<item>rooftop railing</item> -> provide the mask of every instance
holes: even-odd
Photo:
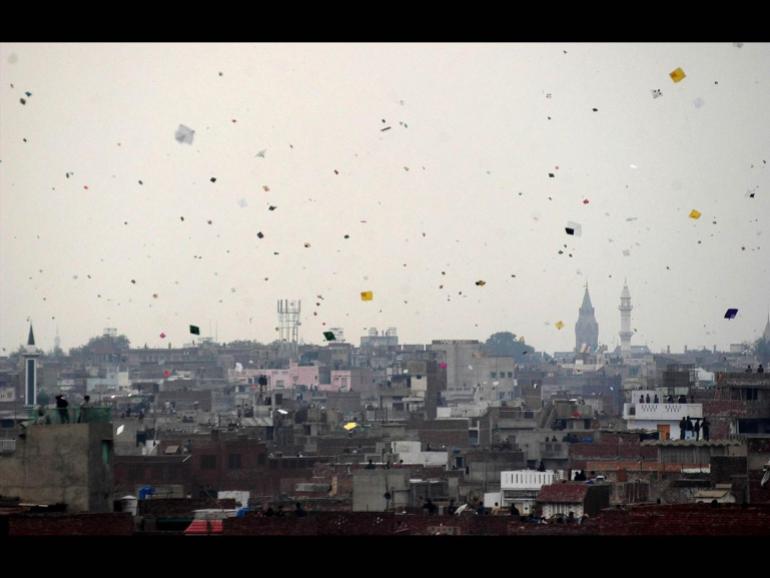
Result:
[[[101,423],[110,423],[111,419],[112,407],[91,406],[83,408],[79,407],[59,408],[46,408],[42,410],[35,409],[31,409],[29,413],[29,418],[33,423],[42,425],[51,424]]]

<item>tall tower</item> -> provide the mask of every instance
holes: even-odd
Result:
[[[770,342],[770,312],[768,315],[768,320],[765,327],[763,334],[763,340]]]
[[[32,324],[30,323],[28,339],[23,355],[25,367],[25,405],[34,407],[37,403],[37,359],[39,352],[35,344]]]
[[[627,286],[627,282],[624,279],[624,286],[621,295],[621,302],[619,308],[621,315],[621,330],[619,334],[621,341],[621,355],[625,358],[630,356],[631,350],[630,340],[632,336],[631,325],[631,312],[633,308],[631,304],[631,298],[629,290]]]
[[[61,346],[61,342],[59,336],[58,325],[56,329],[56,334],[54,340],[54,354],[57,354],[61,349],[60,344]]]
[[[598,347],[598,324],[595,318],[594,311],[586,283],[585,291],[583,301],[579,311],[579,317],[575,327],[576,345],[575,349],[577,353],[589,351],[596,351]]]
[[[298,335],[300,320],[301,301],[278,300],[277,310],[279,319],[279,339],[283,347],[285,347],[288,354],[293,356],[297,354]]]

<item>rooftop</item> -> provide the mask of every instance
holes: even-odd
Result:
[[[584,483],[560,483],[543,486],[537,498],[537,502],[570,503],[578,503],[584,500],[590,486]]]

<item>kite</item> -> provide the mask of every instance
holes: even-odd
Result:
[[[175,138],[179,143],[188,144],[192,144],[195,132],[195,131],[184,125],[180,124],[175,134]]]
[[[677,83],[684,79],[686,75],[682,68],[679,67],[672,71],[669,75],[673,81],[673,82]]]

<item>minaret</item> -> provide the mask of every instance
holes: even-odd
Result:
[[[32,324],[30,324],[28,339],[23,355],[25,367],[25,406],[35,406],[37,402],[37,359],[39,352],[35,344]]]
[[[764,330],[762,338],[767,342],[770,342],[770,312],[768,315],[768,320]]]
[[[585,291],[583,301],[579,311],[579,317],[575,327],[576,343],[575,349],[578,354],[587,351],[595,351],[598,347],[598,324],[595,318],[594,311],[586,283]]]
[[[627,282],[624,279],[624,286],[621,295],[621,302],[619,308],[621,315],[621,330],[619,334],[621,341],[621,353],[623,358],[630,356],[631,350],[630,340],[632,336],[631,325],[631,312],[633,308],[631,304],[631,298],[629,290],[627,286]]]

